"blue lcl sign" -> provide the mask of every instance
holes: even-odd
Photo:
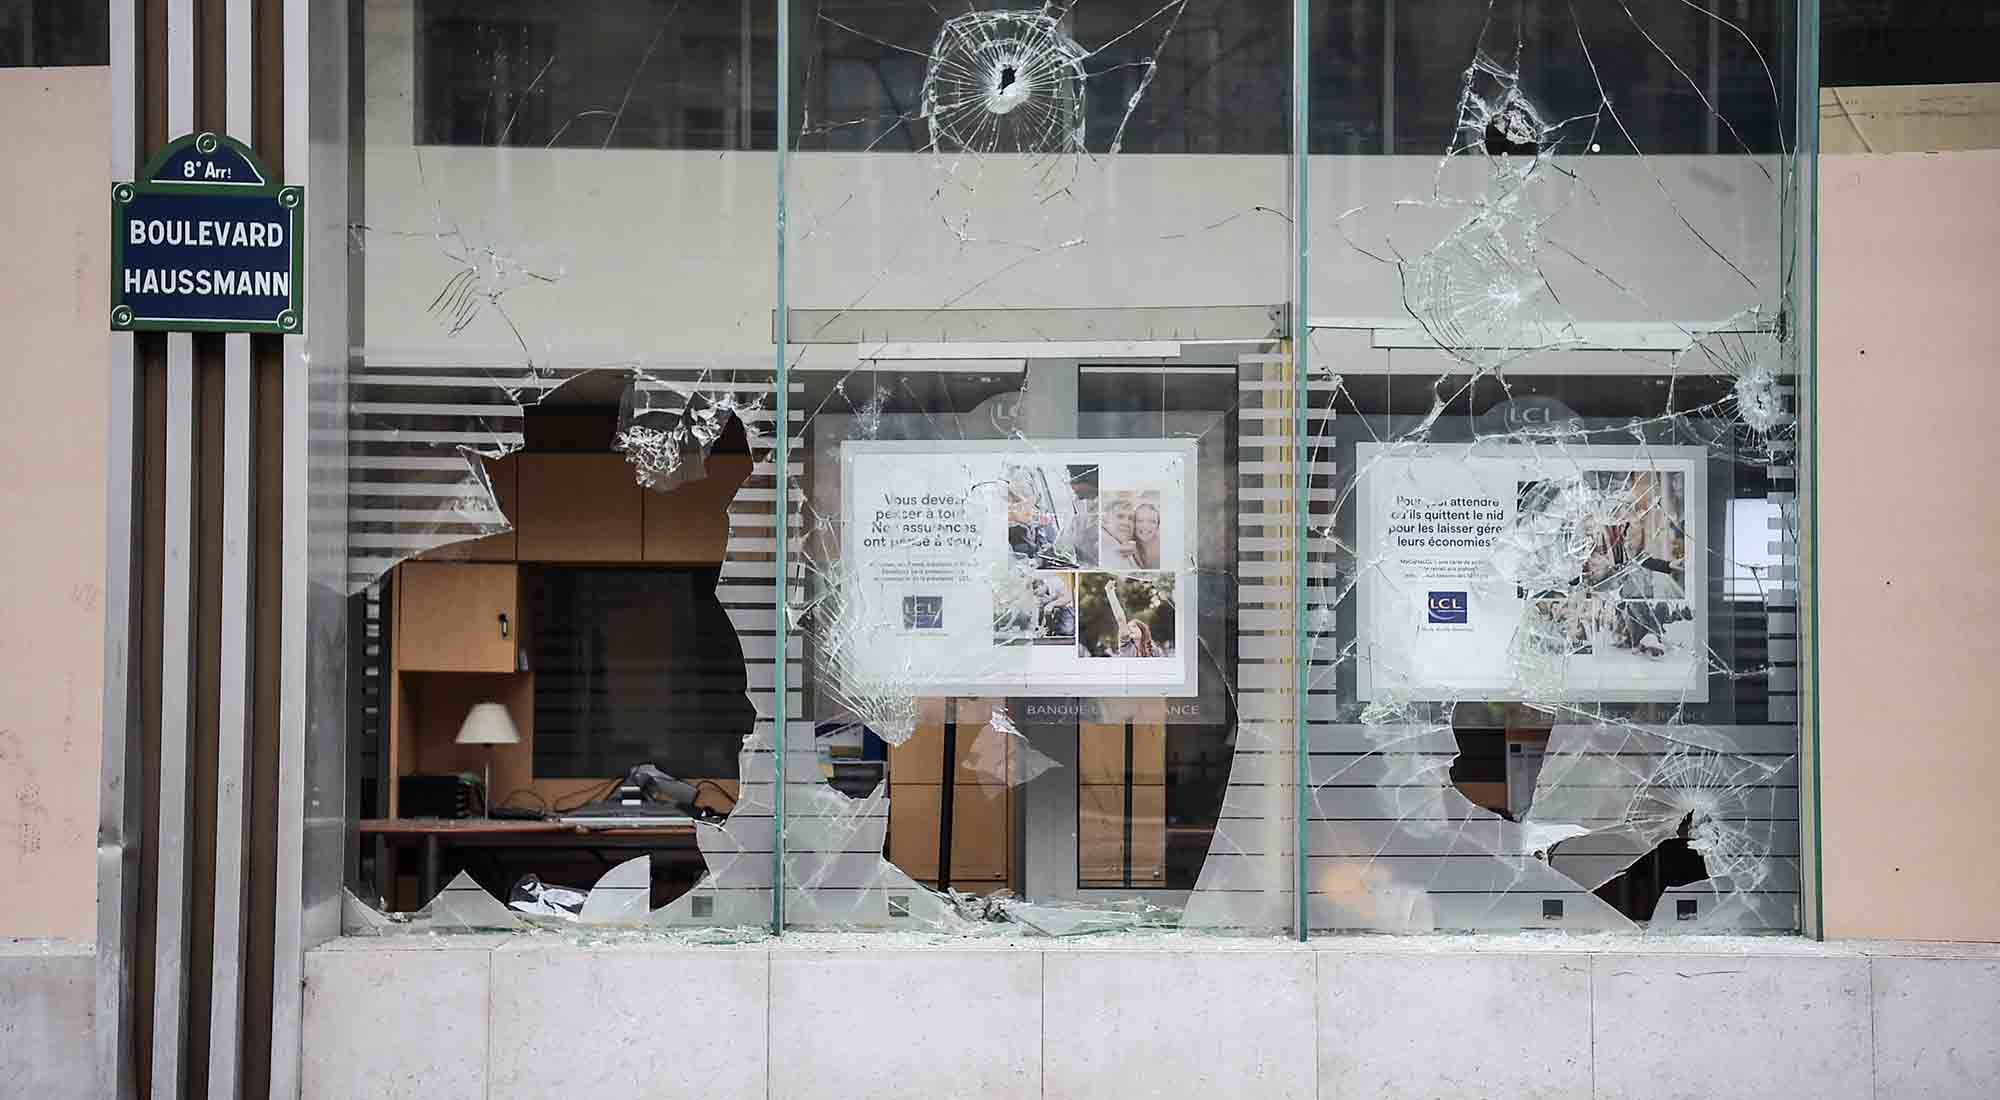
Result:
[[[1461,591],[1430,591],[1428,595],[1427,622],[1431,624],[1466,624],[1468,620],[1467,592]]]
[[[237,332],[295,334],[303,332],[303,188],[277,186],[248,147],[225,136],[207,133],[178,138],[153,158],[138,181],[113,186],[111,327],[120,331]]]

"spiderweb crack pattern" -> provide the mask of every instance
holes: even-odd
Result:
[[[1797,737],[1782,697],[1794,585],[1783,578],[1797,542],[1789,486],[1796,457],[1797,349],[1786,321],[1796,267],[1782,260],[1768,281],[1685,195],[1706,179],[1648,155],[1618,100],[1630,67],[1657,65],[1683,84],[1742,153],[1749,196],[1767,194],[1778,223],[1787,225],[1798,194],[1784,134],[1768,164],[1653,31],[1671,14],[1746,46],[1771,93],[1770,114],[1784,118],[1769,64],[1744,28],[1691,0],[1649,6],[1625,1],[1589,16],[1623,22],[1637,54],[1617,54],[1575,6],[1546,11],[1494,1],[1461,81],[1453,129],[1426,194],[1344,211],[1334,222],[1349,248],[1398,272],[1402,308],[1443,357],[1424,412],[1388,412],[1357,373],[1323,366],[1318,464],[1338,497],[1313,530],[1331,564],[1310,627],[1315,689],[1346,700],[1364,675],[1377,690],[1333,709],[1313,731],[1314,927],[1408,931],[1527,927],[1548,919],[1567,929],[1782,930],[1796,926]],[[1504,653],[1512,703],[1429,685],[1355,608],[1363,587],[1389,583],[1403,556],[1392,542],[1359,537],[1354,516],[1369,481],[1403,492],[1408,461],[1439,454],[1507,459],[1521,469],[1513,516],[1469,570],[1528,603]],[[1770,532],[1771,562],[1735,560],[1746,539],[1702,537],[1721,509],[1682,516],[1669,448],[1689,442],[1703,455],[1685,474],[1735,499],[1767,494],[1784,526]],[[1504,724],[1512,751],[1543,737],[1532,792],[1510,790],[1504,814],[1474,803],[1454,782],[1462,729]],[[1638,234],[1714,263],[1734,293],[1686,296],[1733,302],[1722,320],[1678,313],[1684,283],[1658,293],[1619,246]],[[1483,402],[1533,410],[1568,374],[1619,373],[1642,363],[1616,413],[1486,421],[1469,413]],[[1695,682],[1653,702],[1611,701],[1578,684],[1573,667],[1599,654],[1642,667],[1682,659]],[[1664,889],[1657,908],[1624,914],[1604,900],[1669,841],[1699,857],[1700,878]],[[1572,116],[1548,109],[1536,86],[1574,88],[1570,75],[1530,70],[1529,32],[1540,42],[1570,38],[1596,101]],[[1658,351],[1593,318],[1606,304],[1647,317]],[[1646,225],[1603,216],[1614,180],[1623,201],[1649,191],[1658,202]],[[1689,621],[1702,606],[1774,636],[1744,643],[1735,625],[1694,635]],[[1752,574],[1755,606],[1721,603],[1713,577]],[[1629,476],[1590,471],[1608,447],[1634,457]],[[1623,156],[1596,156],[1615,137]]]
[[[1085,153],[1085,50],[1062,31],[1057,17],[1046,11],[972,12],[953,17],[941,28],[931,53],[923,87],[922,117],[929,123],[933,145],[941,151],[1049,154]]]
[[[1695,699],[1636,706],[1581,701],[1568,692],[1563,666],[1585,644],[1612,644],[1641,656],[1677,625],[1670,613],[1619,619],[1607,602],[1648,571],[1626,559],[1593,569],[1600,548],[1589,532],[1668,517],[1664,504],[1575,476],[1592,447],[1613,441],[1642,453],[1667,442],[1696,442],[1715,461],[1752,469],[1792,461],[1797,346],[1771,305],[1788,300],[1790,271],[1772,286],[1683,201],[1634,141],[1630,159],[1663,199],[1657,229],[1694,239],[1739,276],[1739,314],[1724,322],[1678,316],[1600,255],[1609,239],[1562,232],[1562,218],[1598,204],[1597,138],[1626,128],[1611,94],[1621,75],[1589,66],[1600,103],[1573,118],[1551,108],[1550,75],[1525,68],[1517,25],[1512,46],[1482,41],[1463,77],[1452,133],[1428,194],[1398,205],[1445,223],[1416,249],[1349,243],[1395,269],[1404,309],[1444,355],[1428,412],[1390,424],[1374,440],[1409,452],[1462,439],[1526,451],[1542,486],[1534,513],[1497,539],[1485,567],[1521,589],[1553,592],[1551,616],[1527,619],[1508,647],[1526,711],[1539,716],[1550,739],[1529,812],[1515,821],[1477,809],[1450,785],[1454,709],[1476,700],[1430,698],[1392,687],[1365,703],[1344,694],[1337,717],[1352,760],[1314,778],[1311,803],[1326,810],[1366,772],[1374,816],[1333,823],[1366,858],[1343,858],[1315,882],[1340,916],[1316,926],[1422,929],[1468,925],[1427,900],[1436,881],[1399,864],[1416,848],[1480,855],[1489,907],[1471,926],[1511,926],[1503,902],[1522,891],[1601,886],[1616,859],[1639,856],[1681,831],[1709,870],[1703,926],[1776,926],[1760,906],[1782,893],[1787,751],[1740,735]],[[1153,55],[1119,67],[1140,77],[1112,98],[1093,88],[1106,47],[1139,34],[1166,43],[1187,3],[1167,2],[1131,28],[1085,45],[1065,30],[1072,5],[942,15],[928,50],[906,50],[923,59],[922,103],[897,105],[938,184],[907,224],[946,225],[960,257],[987,260],[975,274],[918,303],[944,311],[1023,266],[1091,243],[1096,230],[1015,220],[1013,235],[984,228],[967,196],[1047,210],[1069,200],[1065,170],[1115,153],[1158,68]],[[1679,329],[1663,402],[1648,413],[1532,428],[1469,426],[1453,418],[1482,384],[1514,394],[1507,373],[1546,353],[1601,355],[1565,291],[1588,278]],[[799,634],[821,699],[812,714],[906,741],[925,715],[913,677],[864,671],[855,657],[901,609],[868,606],[830,539],[838,518],[810,507],[778,635]],[[564,274],[530,250],[478,244],[445,217],[431,234],[454,266],[429,309],[451,338],[500,320],[522,353],[478,372],[516,407],[455,426],[485,436],[472,450],[497,455],[512,449],[520,412],[575,376],[515,325],[508,303]],[[732,416],[763,417],[764,394],[714,377],[605,364],[632,373],[617,440],[641,485],[663,490],[700,476],[703,456]],[[1330,519],[1312,533],[1331,561],[1325,595],[1306,611],[1317,690],[1329,697],[1368,655],[1353,633],[1351,598],[1387,555]],[[933,404],[865,369],[834,384],[831,397],[795,430],[877,439]],[[869,260],[842,289],[858,307],[890,273],[918,269],[883,219],[863,222],[869,241],[839,240],[841,212],[868,205],[846,191],[814,210],[803,188],[791,208],[812,238],[824,218],[830,248],[865,248]],[[822,786],[788,809],[807,831],[862,837],[882,819],[886,790],[856,799]],[[1709,638],[1696,642],[1702,677],[1721,692],[1769,678],[1774,658]],[[1026,739],[1000,707],[981,726],[978,774],[989,785],[1017,782]],[[1316,355],[1311,383],[1325,387],[1326,424],[1352,415],[1361,378]],[[793,855],[796,886],[830,903],[832,865]],[[491,488],[461,473],[452,511],[481,516]],[[926,411],[919,437],[946,440],[973,434],[966,422]],[[1366,467],[1323,472],[1346,506]],[[1117,126],[1086,127],[1087,110],[1123,100]],[[884,861],[876,881],[908,894],[907,878]],[[1588,914],[1595,927],[1632,926],[1608,907]],[[936,903],[923,911],[953,928],[961,907]],[[1329,429],[1313,450],[1329,464],[1341,452]],[[1252,844],[1219,827],[1211,850]],[[1010,425],[1007,437],[1032,454],[1033,432]],[[1712,576],[1731,550],[1708,546]],[[769,738],[746,745],[769,767]],[[1024,578],[994,577],[997,587],[1019,593]],[[746,800],[743,830],[761,807]]]

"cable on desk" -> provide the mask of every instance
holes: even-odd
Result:
[[[551,807],[554,812],[566,813],[595,801],[601,800],[616,790],[623,777],[592,785],[555,802]],[[583,796],[573,801],[566,800],[578,795]]]
[[[548,800],[534,790],[527,788],[522,788],[513,791],[504,796],[499,805],[504,807],[512,804],[518,796],[526,796],[539,804],[539,811],[545,814],[549,812],[551,808]]]
[[[737,803],[737,796],[733,795],[725,788],[715,781],[710,779],[699,779],[692,782],[698,791],[704,788],[712,789],[728,801],[729,805],[725,812],[732,812]]]

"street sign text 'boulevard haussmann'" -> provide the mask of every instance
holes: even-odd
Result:
[[[277,186],[249,148],[226,136],[202,132],[172,141],[147,165],[138,181],[113,185],[111,324],[113,330],[300,334],[304,328],[303,188]]]

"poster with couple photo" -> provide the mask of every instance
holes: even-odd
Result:
[[[861,610],[915,600],[937,612],[911,627],[892,617],[847,625],[865,635],[848,646],[862,672],[915,682],[926,694],[1011,692],[1052,696],[1189,695],[1195,691],[1193,650],[1180,644],[1175,625],[1195,621],[1195,440],[851,441],[841,443],[843,574],[852,588],[842,606]]]
[[[1359,570],[1357,687],[1360,699],[1497,700],[1552,697],[1576,701],[1704,701],[1708,693],[1705,552],[1705,455],[1700,448],[1567,445],[1561,448],[1360,444],[1356,450]]]
[[[1158,570],[1161,566],[1161,490],[1148,488],[1121,491],[1109,495],[1100,506],[1099,561],[1106,569],[1141,570]]]

